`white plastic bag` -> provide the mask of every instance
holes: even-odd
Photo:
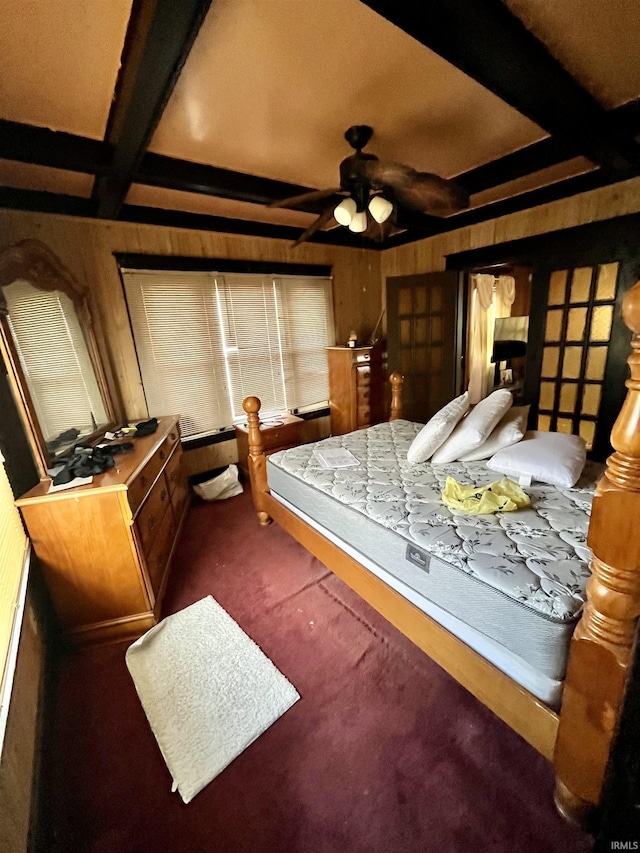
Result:
[[[238,477],[238,467],[234,464],[230,464],[227,469],[215,477],[202,483],[193,486],[194,492],[203,499],[209,501],[226,499],[244,492]]]

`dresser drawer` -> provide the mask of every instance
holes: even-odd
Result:
[[[172,549],[177,529],[177,525],[171,508],[167,506],[151,548],[146,559],[147,567],[154,595],[159,591]]]
[[[362,386],[358,386],[356,390],[357,400],[357,406],[360,407],[368,408],[370,404],[371,389],[369,385]]]
[[[276,427],[271,427],[261,431],[263,446],[265,450],[279,449],[285,445],[293,445],[299,442],[299,423],[291,423]]]
[[[370,408],[368,404],[357,407],[356,418],[356,427],[359,429],[370,425]]]
[[[174,445],[179,441],[180,437],[180,432],[177,424],[168,434],[163,444],[170,452]]]
[[[137,511],[138,507],[142,504],[154,481],[162,468],[163,463],[157,452],[147,463],[142,470],[128,486],[128,499],[133,515]]]
[[[371,376],[371,368],[369,364],[364,364],[356,367],[356,386],[361,387],[359,386],[369,385]]]
[[[168,487],[163,473],[158,479],[140,509],[135,521],[136,527],[145,555],[148,554],[153,543],[170,500]]]
[[[169,488],[169,492],[172,494],[179,480],[184,477],[183,470],[183,452],[181,448],[177,448],[174,452],[166,466],[164,474]]]
[[[175,518],[179,524],[189,497],[189,488],[186,477],[181,474],[177,479],[175,486],[171,495],[171,502]]]

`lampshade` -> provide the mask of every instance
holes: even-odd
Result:
[[[381,224],[387,220],[393,209],[393,204],[381,195],[377,195],[372,197],[369,203],[369,211],[376,222]]]
[[[360,233],[365,231],[367,227],[367,220],[366,211],[356,212],[348,226],[351,231],[356,233]]]
[[[357,207],[355,200],[350,197],[345,199],[337,205],[334,211],[334,217],[338,223],[345,226],[349,226],[353,218],[356,213]]]

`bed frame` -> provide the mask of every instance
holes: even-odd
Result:
[[[640,517],[640,281],[627,294],[623,304],[623,319],[632,332],[631,377],[626,383],[627,396],[610,437],[615,451],[608,459],[604,475],[595,492],[587,541],[593,553],[586,605],[571,642],[560,715],[548,707],[400,595],[270,495],[259,423],[260,399],[251,395],[242,403],[249,422],[249,468],[253,500],[261,526],[274,520],[445,670],[556,766],[556,806],[565,817],[589,828],[597,811],[609,754],[625,692],[640,609],[640,537],[637,530]],[[401,376],[395,372],[390,378],[392,389],[390,421],[401,417]]]

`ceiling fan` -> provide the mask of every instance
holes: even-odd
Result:
[[[381,160],[375,155],[361,151],[373,136],[373,129],[366,125],[354,125],[345,132],[344,137],[355,152],[339,164],[340,186],[309,192],[272,203],[268,207],[295,207],[338,195],[346,196],[339,204],[331,203],[295,242],[294,247],[305,241],[333,218],[353,231],[380,241],[397,230],[394,219],[398,208],[403,207],[438,216],[444,216],[466,208],[469,203],[468,193],[455,182],[428,172],[421,172],[401,163]]]

